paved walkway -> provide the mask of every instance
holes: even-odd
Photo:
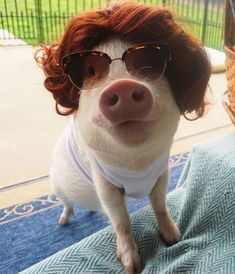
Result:
[[[0,95],[1,99],[0,104],[0,149],[1,161],[0,186],[12,184],[48,174],[52,148],[58,136],[62,131],[66,122],[66,118],[58,116],[54,110],[54,101],[49,93],[43,88],[43,74],[34,61],[33,57],[35,49],[30,46],[0,46],[0,58],[1,62],[0,71]]]
[[[67,119],[56,114],[54,108],[54,101],[51,95],[43,88],[43,81],[44,77],[41,71],[35,63],[33,57],[35,49],[30,46],[0,46],[0,58],[1,62],[0,71],[0,94],[1,98],[0,105],[0,153],[1,157],[0,164],[1,171],[0,176],[0,191],[2,187],[37,178],[48,175],[50,165],[52,149],[58,137],[64,129]],[[176,136],[176,141],[174,147],[174,152],[184,151],[189,149],[188,138],[185,137],[194,136],[193,142],[199,141],[195,136],[204,136],[203,134],[219,129],[221,134],[229,130],[233,130],[231,123],[221,104],[221,97],[226,88],[226,81],[224,73],[213,75],[210,82],[214,97],[214,104],[206,117],[194,122],[189,122],[182,119],[179,129]],[[25,193],[26,199],[32,190],[30,187]],[[6,192],[0,192],[0,196],[4,194],[7,201]],[[15,197],[17,190],[11,196]],[[41,195],[36,193],[37,197]],[[179,140],[183,140],[180,144]]]

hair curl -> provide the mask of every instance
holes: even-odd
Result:
[[[51,92],[56,102],[56,109],[59,114],[64,115],[69,115],[78,109],[79,97],[79,89],[73,86],[70,81],[63,73],[61,62],[61,58],[65,55],[76,51],[92,49],[101,42],[106,40],[111,36],[116,35],[122,37],[132,43],[142,43],[152,41],[167,43],[170,49],[172,61],[167,64],[165,75],[168,80],[178,107],[183,115],[194,112],[197,118],[204,114],[206,105],[205,94],[211,71],[210,63],[206,54],[201,44],[197,40],[186,33],[176,24],[170,11],[166,8],[134,3],[123,3],[113,5],[103,10],[85,12],[71,19],[61,40],[53,43],[49,46],[42,46],[39,51],[42,51],[42,55],[36,53],[36,60],[42,67],[46,76],[44,84],[47,90]],[[64,112],[59,109],[59,105],[67,109]]]

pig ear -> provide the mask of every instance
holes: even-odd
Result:
[[[78,109],[79,95],[79,90],[73,86],[67,76],[63,74],[63,70],[61,65],[59,55],[60,57],[59,47],[59,43],[55,43],[48,47],[43,46],[38,50],[36,51],[35,56],[35,60],[40,66],[43,70],[46,77],[45,82],[44,80],[44,85],[47,90],[51,92],[56,102],[56,110],[58,114],[63,115],[69,115]]]
[[[202,116],[205,112],[205,108],[208,103],[206,99],[206,92],[208,89],[208,83],[211,73],[211,65],[208,57],[203,47],[199,43],[189,36],[188,37],[185,33],[183,41],[178,41],[178,45],[171,49],[172,61],[170,62],[166,73],[177,104],[181,112],[185,117],[189,117],[189,115],[193,114],[194,118],[198,118]]]

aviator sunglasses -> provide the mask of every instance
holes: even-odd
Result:
[[[61,61],[64,74],[68,76],[73,85],[80,89],[87,90],[94,88],[100,85],[108,78],[110,66],[113,61],[120,60],[124,63],[129,74],[135,78],[148,80],[160,78],[164,74],[167,62],[171,60],[169,49],[166,44],[158,43],[146,43],[131,47],[123,52],[122,57],[112,58],[104,52],[88,50],[75,52],[64,56]]]

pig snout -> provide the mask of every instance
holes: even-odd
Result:
[[[146,119],[152,108],[153,104],[153,98],[150,90],[144,85],[136,81],[130,80],[118,80],[106,88],[101,95],[99,101],[99,107],[101,112],[107,120],[114,124],[117,124],[128,121],[142,121]]]

